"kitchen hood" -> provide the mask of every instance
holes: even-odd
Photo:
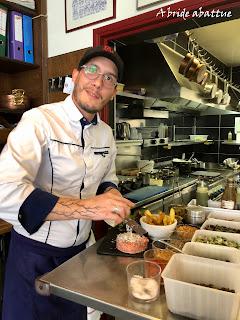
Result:
[[[184,56],[171,48],[163,42],[163,38],[157,38],[147,42],[141,43],[137,43],[127,46],[123,46],[118,49],[119,53],[125,64],[125,70],[124,77],[126,90],[145,88],[148,96],[144,100],[145,108],[160,110],[166,110],[176,112],[198,114],[240,114],[231,110],[231,105],[237,108],[237,100],[233,92],[229,92],[232,98],[230,106],[213,104],[211,100],[205,99],[204,94],[203,87],[195,82],[190,81],[179,72],[179,67]]]
[[[185,111],[200,112],[200,114],[208,115],[221,114],[238,114],[240,113],[231,110],[231,106],[221,105],[211,103],[209,99],[205,99],[204,96],[203,86],[189,80],[181,74],[179,72],[179,67],[184,57],[179,53],[174,50],[162,42],[160,40],[157,44],[169,67],[176,81],[167,81],[168,89],[164,86],[160,89],[160,93],[161,99],[170,103],[169,108],[175,110],[177,105],[177,111]]]

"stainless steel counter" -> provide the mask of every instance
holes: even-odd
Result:
[[[173,181],[173,178],[171,178],[163,182],[165,183],[163,185],[163,186],[168,188],[166,191],[162,192],[161,193],[145,199],[136,203],[136,208],[143,206],[147,204],[164,198],[170,195],[175,191],[175,193],[178,189],[176,182]],[[187,177],[179,177],[179,189],[181,190],[188,187],[189,186],[196,184],[197,180],[199,180],[195,177],[191,176]]]
[[[36,288],[39,293],[44,294],[51,294],[62,297],[80,304],[86,305],[116,317],[119,319],[130,320],[178,320],[187,318],[175,315],[168,311],[163,286],[161,288],[161,293],[159,298],[156,302],[139,304],[128,298],[126,270],[126,266],[137,258],[101,255],[96,254],[97,248],[101,242],[101,240],[94,245],[90,247],[66,262],[51,272],[41,277],[36,283]],[[196,179],[191,177],[180,181],[181,189],[196,182]],[[220,175],[225,178],[230,175],[234,174],[232,170],[228,170]],[[167,192],[171,194],[172,190]]]
[[[168,311],[165,298],[164,287],[161,285],[161,293],[159,298],[156,302],[139,304],[135,302],[128,297],[126,272],[125,270],[127,265],[136,259],[129,257],[121,257],[102,255],[97,255],[96,250],[101,241],[85,250],[51,272],[41,277],[37,283],[37,287],[38,291],[52,294],[57,296],[62,297],[80,304],[86,305],[121,319],[128,320],[168,320],[187,319],[187,318],[175,315]]]
[[[163,186],[168,188],[167,190],[150,198],[145,199],[136,203],[136,208],[138,208],[146,205],[147,204],[160,200],[167,197],[173,193],[178,191],[178,187],[176,183],[176,178],[171,178],[163,182]],[[218,178],[213,182],[209,183],[208,184],[209,190],[213,188],[217,185],[221,183],[225,184],[225,182],[226,178],[239,174],[239,171],[235,171],[231,169],[223,168],[225,169],[221,169],[207,170],[208,171],[212,171],[219,172],[220,174]],[[194,186],[194,188],[196,188],[196,184],[198,180],[198,178],[197,177],[193,175],[189,175],[184,177],[180,176],[178,181],[179,185],[179,189],[182,190],[187,188],[190,186]]]

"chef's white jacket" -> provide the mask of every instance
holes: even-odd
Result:
[[[111,128],[105,123],[97,115],[91,123],[85,119],[72,101],[72,97],[68,96],[65,101],[41,106],[30,110],[24,113],[18,125],[10,134],[0,157],[0,217],[14,225],[14,229],[20,234],[35,240],[59,247],[69,247],[73,245],[79,245],[87,239],[91,228],[91,221],[85,220],[50,221],[44,220],[55,205],[60,196],[85,199],[103,192],[109,186],[117,187],[118,181],[115,172],[115,166],[116,148]]]

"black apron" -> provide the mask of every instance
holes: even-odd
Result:
[[[59,248],[30,239],[23,236],[12,230],[9,251],[6,265],[3,301],[2,320],[15,320],[19,319],[30,320],[87,320],[87,308],[79,304],[54,296],[40,296],[35,290],[35,279],[52,270],[64,262],[85,249],[87,240],[82,244],[78,246],[66,248]]]

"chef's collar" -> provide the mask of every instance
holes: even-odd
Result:
[[[97,123],[97,116],[95,113],[94,119],[93,117],[92,121],[89,122],[85,117],[82,117],[80,120],[80,124],[81,122],[82,127],[86,127],[84,126],[91,124],[96,125]]]
[[[88,124],[91,124],[96,125],[100,120],[99,114],[97,113],[94,117],[92,121],[90,122],[85,118],[83,116],[81,112],[79,110],[74,103],[72,99],[72,95],[70,95],[65,99],[64,104],[64,109],[71,121],[80,121],[82,125],[84,123],[84,126]],[[85,123],[85,121],[86,121],[88,122]],[[86,119],[84,120],[82,119]]]

